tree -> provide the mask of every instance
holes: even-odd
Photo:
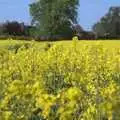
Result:
[[[74,22],[77,23],[77,5],[79,4],[79,0],[38,0],[30,5],[30,11],[32,18],[32,23],[37,26],[38,30],[38,34],[43,35],[53,36],[54,35],[61,35],[66,36],[72,34],[72,27],[71,29],[70,24],[68,20],[69,19],[70,19]]]
[[[20,23],[16,21],[10,21],[12,22],[8,21],[4,22],[6,23],[1,23],[0,26],[0,35],[5,35],[20,36],[32,36],[33,31],[37,30],[36,29],[34,26],[28,25],[23,24],[25,23]]]
[[[7,21],[4,23],[0,24],[0,35],[19,35],[17,36],[21,35],[25,35],[25,27],[24,23],[20,23],[16,21],[12,21],[12,22]]]
[[[10,35],[20,35],[24,34],[24,23],[21,24],[16,21],[11,21],[13,22],[6,22],[5,26],[6,28],[6,32]]]
[[[115,38],[120,37],[120,7],[112,7],[108,10],[110,11],[103,17],[102,17],[100,21],[93,26],[93,30],[97,33],[98,36],[100,36],[104,37],[102,36],[107,37],[107,36],[110,37]]]

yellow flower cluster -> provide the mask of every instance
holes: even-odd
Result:
[[[120,120],[120,57],[120,50],[114,50],[110,51],[99,44],[91,46],[85,46],[80,49],[81,46],[78,46],[77,42],[79,42],[75,36],[72,43],[67,47],[65,47],[61,44],[55,44],[46,49],[41,50],[33,46],[27,49],[23,47],[16,52],[7,50],[0,51],[0,120]]]

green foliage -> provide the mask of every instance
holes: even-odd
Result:
[[[109,51],[99,44],[91,46],[85,46],[80,49],[78,45],[77,37],[75,37],[69,47],[65,47],[60,43],[55,44],[51,46],[46,50],[50,43],[45,43],[45,49],[41,50],[35,47],[32,42],[31,47],[26,48],[21,46],[16,54],[12,50],[0,49],[0,120],[57,120],[106,120],[104,119],[113,120],[119,120],[120,116],[120,80],[120,50],[115,50]]]
[[[101,37],[116,38],[120,38],[120,7],[112,7],[108,10],[110,11],[103,17],[102,17],[100,21],[93,26],[93,30],[97,33],[97,35]]]
[[[51,35],[49,36],[56,35],[63,35],[61,36],[71,35],[72,33],[72,31],[70,27],[70,22],[69,24],[68,19],[70,19],[74,21],[76,21],[77,17],[77,5],[79,4],[79,0],[40,0],[36,1],[30,5],[30,12],[33,18],[33,24],[35,24],[38,29],[38,35]]]

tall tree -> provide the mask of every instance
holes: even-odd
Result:
[[[97,36],[103,36],[116,37],[120,37],[120,7],[112,7],[108,10],[110,11],[103,17],[102,17],[100,21],[93,26],[93,30],[99,35]]]
[[[36,1],[30,5],[30,12],[32,17],[32,21],[37,27],[39,31],[39,34],[44,35],[51,35],[49,36],[56,35],[61,35],[65,36],[72,33],[72,28],[71,30],[70,24],[68,20],[69,19],[70,19],[74,22],[77,22],[77,9],[79,2],[79,0],[38,0]]]

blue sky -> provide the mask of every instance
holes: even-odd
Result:
[[[98,21],[100,20],[100,18],[106,14],[111,6],[120,6],[120,0],[81,0],[80,4],[79,15],[79,19],[78,17],[79,22],[83,27],[85,29],[89,29],[87,30],[91,29],[92,25]]]
[[[92,25],[98,21],[108,10],[110,6],[120,6],[120,0],[81,0],[80,3],[80,7],[78,11],[79,13],[79,19],[78,17],[79,22],[83,28],[88,30],[91,29]],[[31,18],[29,14],[29,8],[28,4],[30,4],[31,0],[0,0],[0,22],[3,22],[7,20],[15,20],[27,23],[30,23]]]

